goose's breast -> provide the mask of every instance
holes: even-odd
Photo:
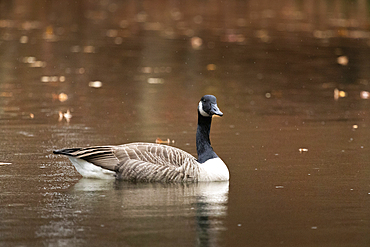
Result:
[[[210,159],[200,165],[199,181],[228,181],[229,179],[229,171],[226,165],[221,159],[217,157],[217,158]]]

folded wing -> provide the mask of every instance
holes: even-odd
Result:
[[[76,148],[53,151],[57,154],[62,154],[85,160],[97,166],[116,172],[119,179],[134,181],[193,181],[197,180],[197,175],[199,171],[198,163],[194,157],[188,153],[177,148],[160,144],[144,143],[131,143],[118,146],[100,146],[84,148]]]

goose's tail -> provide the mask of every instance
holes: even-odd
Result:
[[[58,154],[70,156],[74,156],[75,155],[71,155],[75,152],[81,150],[81,148],[67,148],[69,149],[54,150],[53,152],[54,154]]]
[[[70,160],[75,167],[78,172],[84,177],[89,178],[93,178],[108,179],[115,178],[115,164],[118,162],[111,162],[111,160],[117,161],[116,160],[113,155],[110,147],[101,147],[99,148],[94,147],[90,148],[71,148],[58,150],[54,150],[53,153],[56,154],[66,155]]]

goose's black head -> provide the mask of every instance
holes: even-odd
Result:
[[[223,114],[219,109],[217,105],[217,100],[215,96],[211,95],[204,95],[199,102],[198,111],[203,117],[211,117],[214,115],[223,116]]]

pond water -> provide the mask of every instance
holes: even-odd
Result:
[[[1,1],[0,9],[0,246],[313,246],[370,246],[370,148],[368,138],[370,134],[370,52],[369,3],[363,0],[347,1],[160,1],[69,0],[65,1]],[[224,117],[213,119],[211,139],[214,149],[230,168],[230,182],[217,183],[179,184],[137,184],[120,181],[83,179],[66,158],[51,154],[54,149],[135,142],[155,142],[156,138],[169,139],[172,145],[196,155],[195,140],[198,100],[205,94],[215,94]]]

